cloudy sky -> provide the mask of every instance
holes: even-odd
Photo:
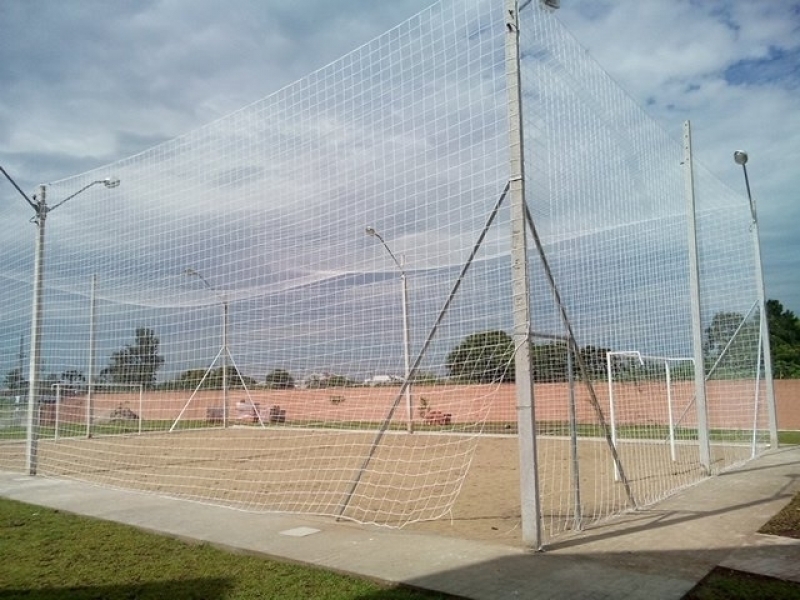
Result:
[[[39,183],[55,181],[141,153],[261,100],[381,34],[428,6],[427,0],[399,0],[389,3],[263,0],[237,0],[225,5],[206,1],[122,2],[7,0],[0,4],[0,53],[0,164],[31,194]],[[800,200],[800,3],[786,0],[711,2],[666,1],[616,2],[564,0],[555,16],[596,62],[677,141],[681,138],[684,120],[692,120],[695,158],[744,198],[744,178],[731,158],[735,148],[749,151],[748,169],[759,210],[767,293],[800,315],[800,291],[796,274],[800,268],[800,245],[796,233]],[[1,182],[0,216],[13,214],[17,222],[23,201],[7,182]],[[373,246],[367,262],[374,265],[386,260]],[[58,220],[67,230],[69,209]],[[81,203],[85,211],[92,211],[88,196]],[[83,230],[102,225],[83,221]],[[142,198],[145,190],[124,192]]]
[[[397,0],[393,2],[242,0],[224,3],[202,0],[174,0],[137,2],[6,0],[0,4],[0,90],[0,162],[27,192],[39,183],[57,180],[134,154],[214,120],[270,94],[376,36],[429,5],[428,0]],[[677,139],[684,119],[692,120],[696,157],[733,189],[743,189],[743,175],[730,156],[739,147],[750,152],[749,173],[759,210],[767,293],[800,314],[800,243],[797,232],[800,202],[800,3],[792,0],[734,0],[699,2],[664,0],[632,2],[601,0],[564,0],[556,16],[601,66]],[[5,182],[0,189],[4,203],[23,201]]]

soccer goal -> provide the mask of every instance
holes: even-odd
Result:
[[[677,436],[675,414],[691,405],[693,397],[692,386],[694,363],[693,358],[646,355],[636,350],[608,351],[606,357],[610,424],[612,443],[617,447],[619,440],[634,441],[654,441],[665,439],[669,442],[670,458],[674,463],[677,459],[676,442],[679,438],[696,437],[696,432],[683,431]]]

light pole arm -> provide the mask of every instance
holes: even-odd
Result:
[[[406,274],[405,270],[403,265],[397,258],[385,241],[382,237],[379,232],[373,230],[372,236],[377,237],[400,271],[404,278]]]
[[[748,174],[745,163],[742,166],[745,180],[746,190],[750,207],[751,215],[753,224],[757,224],[757,217],[755,204],[752,197]]]
[[[407,429],[408,433],[413,433],[413,414],[410,377],[411,375],[410,352],[410,335],[409,312],[408,285],[407,276],[404,265],[404,255],[400,261],[398,259],[380,234],[374,227],[369,226],[365,229],[367,234],[377,238],[385,249],[396,265],[400,273],[402,302],[403,340],[405,392],[406,401],[407,423]]]
[[[102,180],[95,180],[62,200],[48,209],[51,211],[67,202],[69,200],[80,194],[91,187],[98,184],[104,184],[108,188],[113,188],[119,186],[119,180],[115,178],[109,178]]]
[[[207,288],[215,294],[224,306],[227,313],[227,309],[228,303],[226,296],[220,293],[215,287],[211,285],[205,277],[199,272],[192,268],[188,268],[184,270],[184,274],[191,276],[195,276],[199,278]]]

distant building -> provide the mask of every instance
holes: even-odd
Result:
[[[373,386],[390,385],[401,384],[403,380],[401,377],[390,375],[376,375],[363,381],[365,385]]]

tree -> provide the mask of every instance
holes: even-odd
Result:
[[[64,391],[65,395],[76,394],[80,393],[85,387],[86,380],[82,372],[74,369],[73,369],[62,372],[60,376],[60,383],[64,384]]]
[[[417,385],[436,385],[440,383],[439,377],[434,372],[426,371],[419,371],[414,374],[412,378],[413,383]]]
[[[568,368],[568,352],[567,343],[558,341],[532,345],[533,378],[535,382],[551,383],[568,381],[569,377]],[[572,366],[575,372],[576,367]]]
[[[151,328],[140,327],[135,330],[135,342],[112,354],[109,365],[101,374],[106,376],[112,383],[131,384],[137,384],[152,388],[156,380],[156,373],[164,363],[164,358],[159,355],[159,339]]]
[[[173,385],[176,389],[196,389],[200,384],[206,374],[206,369],[190,369],[183,372],[174,380]]]
[[[766,304],[766,312],[768,321],[773,362],[773,376],[778,379],[789,378],[800,378],[800,320],[792,311],[786,310],[778,300],[768,300]]]
[[[337,387],[348,387],[356,385],[356,382],[350,378],[344,375],[330,374],[324,381],[324,385],[321,387],[326,387],[330,388]]]
[[[4,388],[8,390],[13,394],[18,395],[26,395],[28,390],[28,382],[24,376],[21,368],[14,368],[6,374],[4,382]]]
[[[755,372],[758,361],[759,324],[757,315],[748,319],[736,312],[720,311],[715,314],[710,324],[705,330],[705,338],[703,346],[706,367],[707,371],[716,365],[714,373],[718,377],[745,377]]]
[[[316,389],[340,387],[348,387],[356,385],[355,381],[344,375],[333,374],[325,372],[310,375],[304,382],[304,386],[310,389]]]
[[[588,377],[593,380],[603,379],[607,377],[607,355],[610,350],[607,348],[588,345],[580,349],[580,356],[588,372]],[[618,361],[612,361],[612,367],[616,373],[620,367]]]
[[[275,389],[291,389],[295,387],[295,381],[292,375],[287,371],[283,369],[276,369],[267,374],[265,382],[268,387]]]
[[[450,376],[471,383],[514,382],[514,344],[512,339],[506,332],[499,330],[490,330],[469,335],[455,348],[447,355],[446,366]]]

